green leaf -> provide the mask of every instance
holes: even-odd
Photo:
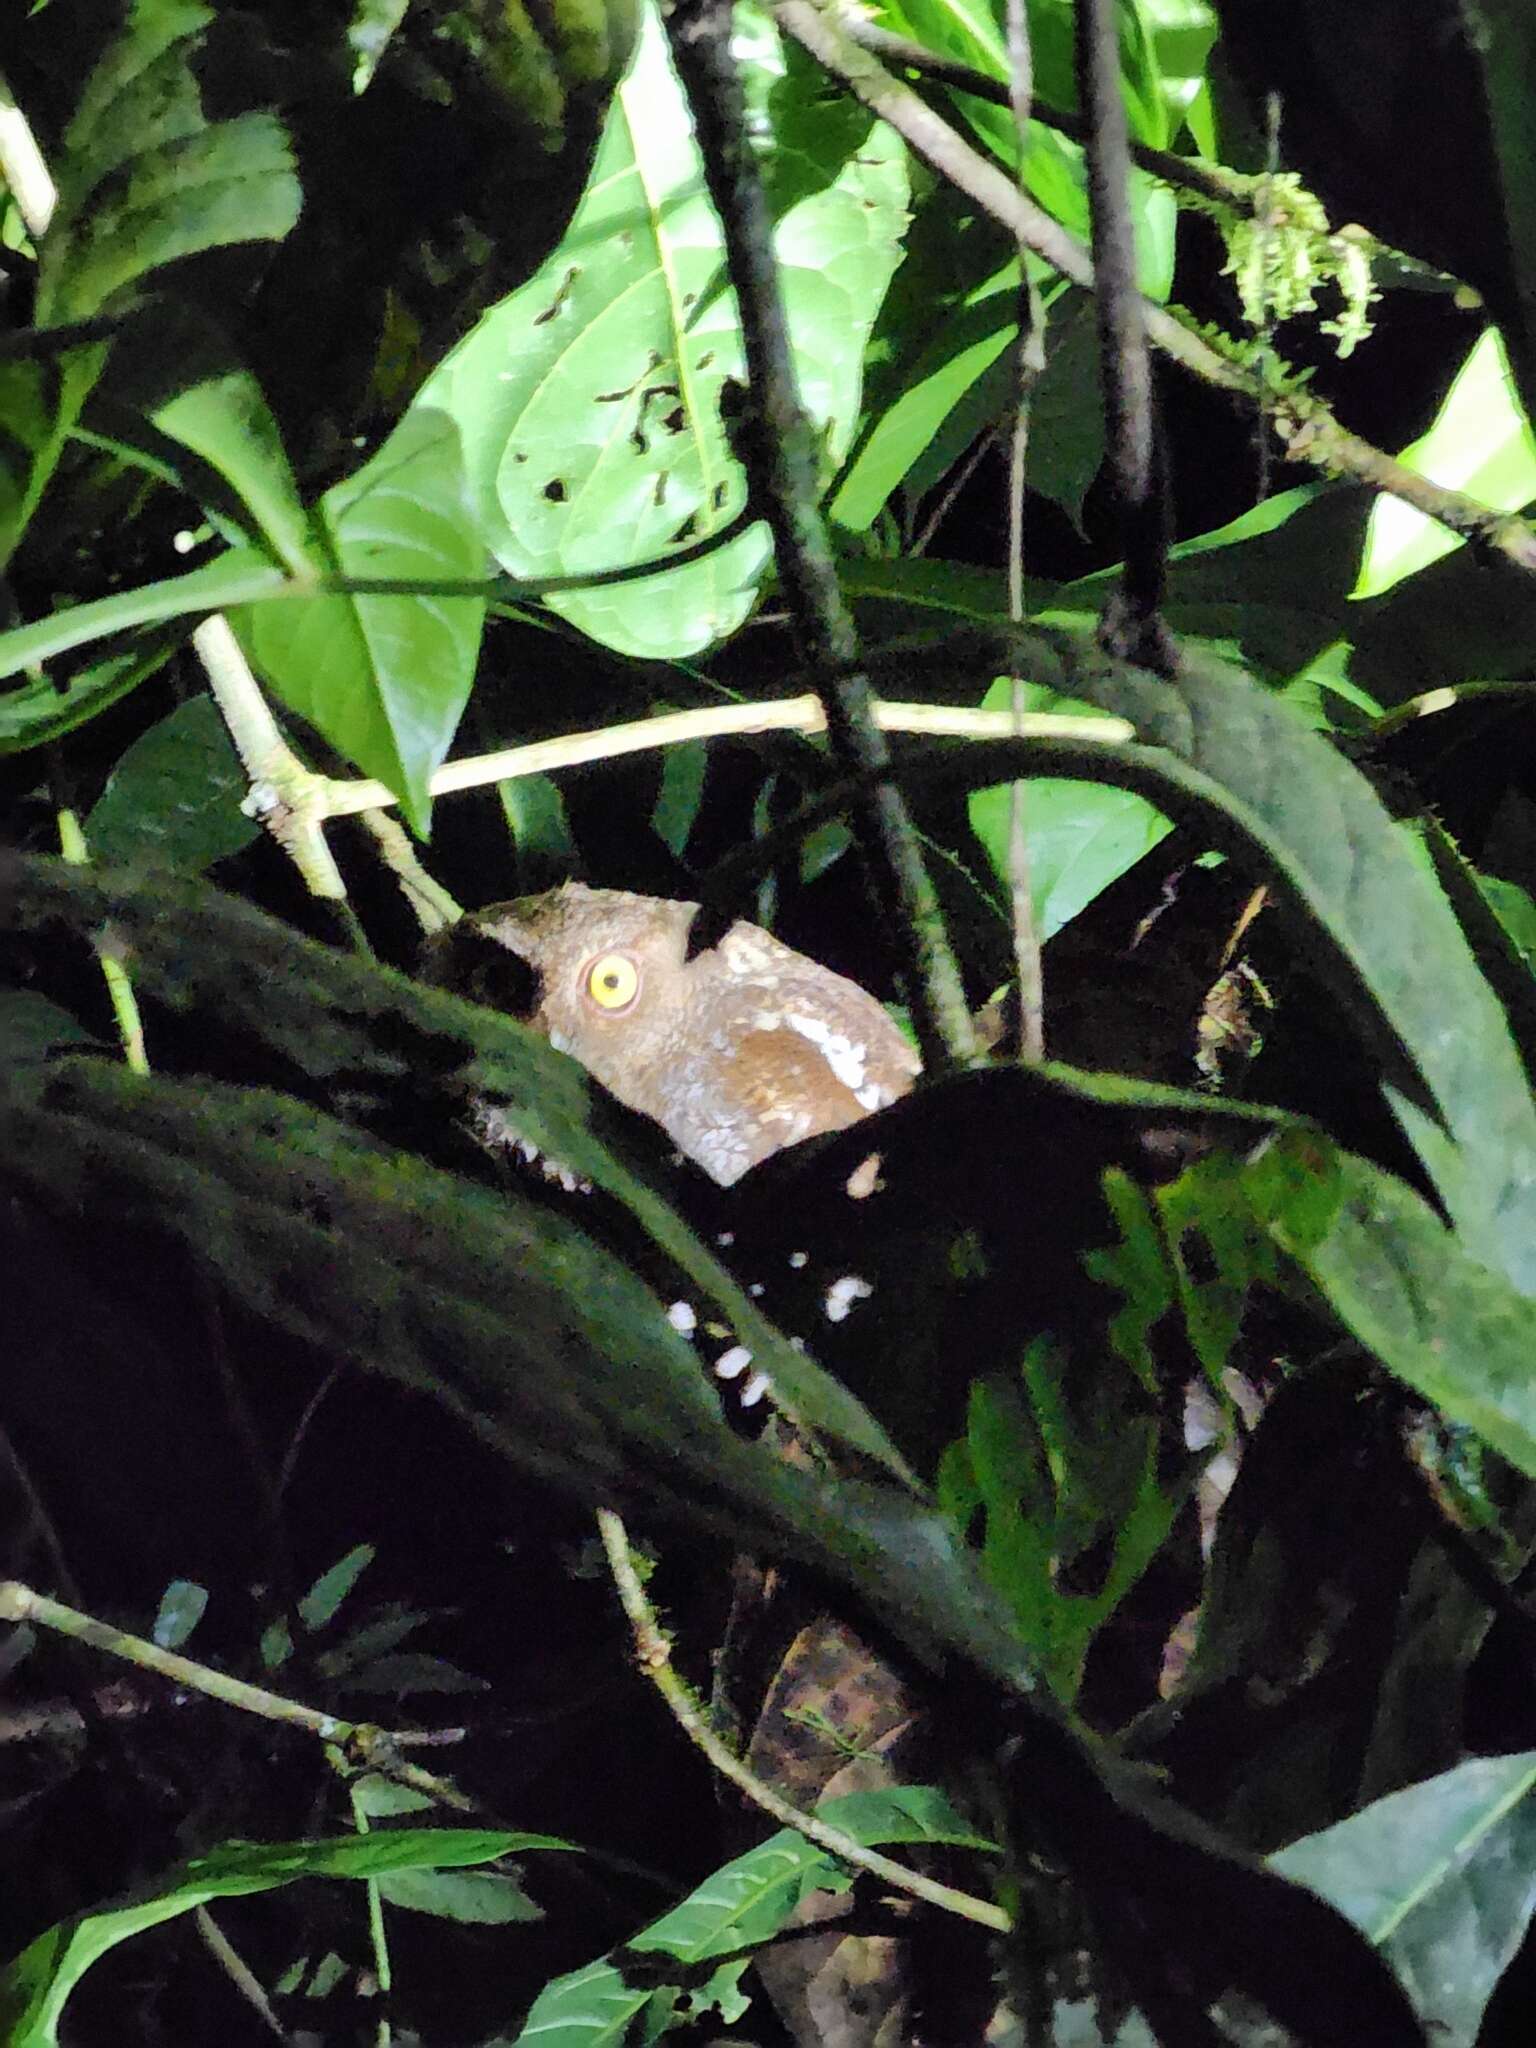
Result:
[[[96,1047],[100,1043],[73,1015],[42,996],[28,990],[0,990],[0,1041],[6,1063],[16,1066],[46,1062],[57,1049]]]
[[[1489,119],[1507,247],[1512,268],[1511,346],[1519,367],[1519,382],[1526,413],[1536,418],[1536,287],[1532,251],[1536,235],[1536,129],[1533,125],[1531,90],[1536,74],[1536,35],[1528,9],[1518,0],[1482,0],[1467,44],[1479,64]]]
[[[1432,2039],[1460,2045],[1478,2041],[1485,2008],[1504,1970],[1519,1948],[1536,1903],[1536,1798],[1536,1751],[1476,1759],[1379,1800],[1354,1816],[1291,1845],[1269,1859],[1272,1869],[1309,1886],[1344,1912],[1385,1954],[1410,1995]]]
[[[515,1878],[495,1871],[466,1873],[421,1869],[388,1873],[376,1880],[379,1895],[390,1905],[465,1924],[500,1925],[531,1922],[543,1918],[542,1911]]]
[[[159,431],[193,451],[231,487],[275,559],[296,577],[314,567],[309,525],[275,419],[253,374],[232,366],[187,385],[154,409],[152,419]]]
[[[173,1868],[128,1904],[71,1917],[41,1935],[0,1973],[0,2027],[10,2048],[57,2048],[59,2021],[71,1993],[92,1964],[122,1941],[217,1898],[250,1895],[312,1877],[375,1879],[394,1872],[473,1865],[505,1855],[540,1849],[563,1850],[573,1846],[554,1837],[506,1831],[421,1828],[325,1840],[302,1840],[272,1843],[228,1843]]]
[[[665,749],[662,760],[660,784],[650,820],[651,828],[680,862],[683,858],[700,808],[708,766],[708,749],[703,742],[689,742]]]
[[[187,1580],[174,1580],[167,1587],[161,1599],[152,1631],[152,1640],[162,1648],[178,1650],[189,1638],[206,1609],[209,1597],[206,1588]]]
[[[306,1629],[314,1631],[324,1628],[335,1616],[363,1572],[373,1560],[376,1553],[374,1546],[366,1543],[356,1546],[318,1578],[298,1603],[298,1613]]]
[[[531,281],[491,311],[425,384],[417,404],[442,409],[460,425],[475,514],[485,543],[507,570],[530,580],[631,566],[707,537],[741,513],[746,488],[718,415],[723,384],[743,374],[739,324],[688,118],[655,13],[648,8],[635,64],[614,100],[586,193],[561,245]],[[864,342],[897,259],[907,188],[902,147],[890,131],[848,104],[823,104],[803,58],[787,72],[770,33],[748,25],[749,82],[779,128],[793,120],[800,143],[784,160],[776,244],[803,400],[834,461],[846,450],[856,420]],[[652,658],[693,652],[727,636],[748,614],[769,550],[760,525],[702,559],[631,583],[550,597],[551,608],[609,647]]]
[[[680,1905],[636,1935],[614,1959],[603,1958],[544,1987],[529,2012],[516,2042],[546,2048],[605,2048],[622,2041],[658,1987],[655,1969],[626,1971],[626,1958],[661,1952],[689,1966],[768,1942],[784,1929],[801,1900],[815,1890],[847,1888],[849,1876],[833,1857],[787,1828],[715,1872]],[[944,1843],[988,1851],[993,1845],[975,1834],[939,1791],[921,1787],[898,1787],[833,1801],[818,1809],[818,1817],[862,1845]]]
[[[195,83],[184,73],[190,98],[179,98],[176,118],[162,118],[124,154],[123,122],[130,108],[157,97],[165,105],[165,69],[185,66],[183,52],[164,55],[133,79],[97,122],[92,117],[105,72],[113,80],[140,62],[142,44],[132,29],[105,57],[69,132],[70,156],[61,167],[61,204],[41,250],[36,315],[40,326],[85,318],[112,304],[128,288],[167,264],[233,244],[282,239],[298,220],[301,192],[286,133],[274,115],[253,112],[189,129],[197,103]]]
[[[43,489],[57,461],[62,442],[61,424],[54,382],[47,364],[23,360],[0,363],[0,569],[9,562],[27,529]]]
[[[830,506],[830,517],[851,531],[866,532],[892,493],[930,448],[944,423],[1010,347],[1016,335],[1017,264],[1010,263],[966,294],[948,311],[936,332],[916,328],[919,345],[898,389],[863,440]]]
[[[554,778],[540,774],[503,780],[496,785],[516,853],[519,892],[531,892],[553,886],[577,871],[577,853],[561,790]]]
[[[1009,77],[1001,10],[980,0],[883,0],[879,15],[885,24],[1002,82]],[[1031,123],[1025,169],[1026,186],[1034,198],[1085,243],[1091,236],[1081,149],[1039,119]],[[1077,107],[1071,0],[1035,0],[1029,8],[1029,34],[1036,97],[1051,108],[1069,113]],[[1134,7],[1118,9],[1122,77],[1132,133],[1139,139],[1161,147],[1168,135],[1167,113],[1153,48]],[[1165,298],[1171,283],[1175,211],[1171,195],[1140,170],[1133,173],[1130,196],[1143,289],[1156,298]],[[1017,143],[1011,110],[961,94],[954,99],[955,117],[969,125],[987,151],[1010,166],[1017,162]]]
[[[1242,1188],[1254,1212],[1282,1248],[1304,1268],[1344,1325],[1395,1375],[1455,1421],[1467,1424],[1527,1476],[1536,1477],[1536,1381],[1529,1367],[1536,1336],[1536,1304],[1471,1254],[1416,1193],[1385,1171],[1314,1138],[1294,1135],[1279,1138],[1243,1170]]]
[[[1092,296],[1073,288],[1052,308],[1046,334],[1047,364],[1035,390],[1030,410],[1027,476],[1028,487],[1060,505],[1081,532],[1083,500],[1102,463],[1104,447],[1103,414],[1098,388],[1096,314]]]
[[[93,858],[108,860],[155,859],[184,873],[197,873],[250,844],[260,828],[240,810],[248,782],[213,699],[200,695],[179,706],[140,737],[119,757],[104,791],[88,815],[84,833]]]
[[[299,602],[248,610],[234,622],[256,667],[283,699],[367,775],[379,778],[398,794],[411,824],[424,834],[430,815],[429,778],[447,754],[472,685],[484,616],[480,597],[312,595]],[[425,405],[415,408],[369,463],[322,498],[317,514],[334,565],[343,575],[408,580],[473,579],[487,568],[468,504],[457,427],[441,412]]]
[[[104,658],[58,682],[41,673],[30,676],[16,688],[0,690],[0,756],[22,752],[57,738],[93,717],[159,671],[181,638],[179,632],[144,634],[132,648]],[[0,633],[0,647],[8,636]]]
[[[1042,941],[1049,939],[1162,840],[1170,829],[1168,821],[1140,795],[1106,784],[1035,778],[1025,781],[1023,815],[1036,927]],[[1011,881],[1009,849],[1012,785],[974,791],[969,800],[970,823],[1004,885]],[[1091,712],[1094,708],[1029,683],[1024,692],[1026,711]],[[984,708],[1007,710],[1012,696],[1007,680],[994,683],[983,700]]]
[[[190,619],[264,600],[310,595],[252,550],[236,549],[197,569],[105,598],[60,609],[41,619],[0,632],[0,682],[107,636],[171,620]],[[70,687],[80,695],[58,713],[69,721],[57,730],[68,730],[134,685],[148,670],[135,667],[142,655],[135,655],[127,667],[108,660]],[[9,730],[27,734],[21,743],[29,746],[52,734],[44,731],[46,698],[27,693],[25,710],[10,720],[3,714],[7,698],[0,695],[0,746]],[[170,650],[161,645],[155,664]]]
[[[1405,466],[1442,486],[1467,493],[1495,510],[1517,511],[1536,497],[1536,440],[1515,395],[1507,351],[1497,330],[1489,327],[1470,351],[1428,432],[1397,456]],[[1376,596],[1465,543],[1459,536],[1395,496],[1378,494],[1370,514],[1365,553],[1354,595],[1361,598]]]

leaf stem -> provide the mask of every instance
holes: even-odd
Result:
[[[603,1547],[620,1601],[632,1629],[640,1668],[660,1694],[687,1737],[706,1757],[714,1769],[772,1818],[848,1864],[940,1909],[1002,1933],[1010,1930],[1010,1916],[998,1905],[929,1879],[791,1805],[740,1761],[711,1726],[691,1690],[671,1662],[671,1644],[641,1583],[622,1518],[612,1510],[598,1510],[597,1519]]]

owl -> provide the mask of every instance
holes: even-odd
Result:
[[[679,1151],[724,1187],[765,1159],[807,1138],[842,1129],[908,1093],[920,1071],[916,1053],[876,997],[753,925],[737,920],[714,945],[694,946],[699,905],[571,884],[550,892],[488,907],[468,916],[438,941],[429,972],[471,994],[486,994],[481,973],[466,964],[488,944],[520,962],[526,977],[509,1006],[590,1071],[620,1102],[661,1124]]]

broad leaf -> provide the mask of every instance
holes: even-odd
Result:
[[[1536,442],[1514,390],[1507,352],[1497,330],[1489,327],[1467,355],[1429,431],[1399,455],[1400,462],[1442,486],[1463,491],[1495,510],[1516,511],[1536,497]],[[1383,493],[1373,503],[1356,597],[1366,598],[1378,595],[1463,544],[1453,531],[1397,498]]]
[[[813,1891],[846,1888],[851,1878],[833,1856],[786,1828],[716,1872],[674,1910],[633,1937],[613,1959],[605,1957],[544,1987],[515,2040],[528,2048],[610,2048],[624,2040],[661,1983],[655,1966],[626,1972],[627,1957],[661,1953],[689,1966],[760,1946],[783,1931],[799,1903]],[[865,1847],[889,1844],[946,1843],[985,1851],[993,1846],[975,1834],[938,1791],[919,1787],[899,1787],[828,1802],[817,1816]],[[691,1970],[678,1973],[677,1987],[694,1980]]]
[[[1466,1424],[1525,1474],[1536,1479],[1536,1381],[1529,1366],[1536,1337],[1536,1304],[1472,1256],[1417,1194],[1384,1170],[1314,1139],[1294,1135],[1278,1140],[1245,1169],[1241,1183],[1248,1202],[1282,1248],[1304,1268],[1343,1324],[1394,1374],[1455,1421]]]
[[[1170,829],[1168,821],[1141,796],[1110,784],[1031,778],[1023,784],[1023,820],[1037,933],[1045,942],[1161,841]],[[969,799],[970,822],[1005,887],[1011,880],[1010,855],[1012,786],[976,790]],[[1032,684],[1024,686],[1026,711],[1089,712],[1093,708]],[[993,685],[982,702],[985,709],[1008,710],[1012,687],[1004,680]]]
[[[92,857],[110,861],[155,860],[186,874],[196,873],[249,845],[260,829],[240,808],[248,783],[213,699],[200,695],[190,699],[148,730],[119,757],[104,791],[85,821],[85,835]]]
[[[1307,1884],[1346,1914],[1388,1957],[1435,2040],[1451,2048],[1472,2048],[1488,2001],[1525,1935],[1536,1903],[1536,1752],[1517,1755],[1474,1759],[1429,1780],[1392,1794],[1336,1825],[1292,1844],[1270,1859],[1272,1869]]]
[[[380,1879],[389,1873],[452,1868],[537,1849],[560,1850],[573,1846],[554,1837],[505,1831],[420,1828],[325,1840],[226,1844],[176,1867],[132,1903],[75,1916],[48,1929],[0,1974],[0,2028],[11,2048],[56,2048],[59,2022],[69,1996],[91,1965],[120,1942],[218,1898],[252,1895],[307,1878]]]
[[[655,15],[649,9],[634,67],[616,96],[585,196],[561,245],[531,281],[495,308],[426,383],[417,404],[446,412],[460,426],[475,517],[484,542],[508,571],[532,581],[653,561],[728,524],[744,507],[744,481],[719,417],[722,386],[743,374],[739,324],[687,114]],[[835,462],[849,444],[856,418],[864,342],[897,258],[907,190],[902,148],[890,131],[853,107],[822,104],[803,57],[784,71],[771,35],[752,27],[747,55],[760,110],[779,130],[776,244],[803,399]],[[766,533],[758,526],[702,560],[628,584],[551,597],[549,603],[584,631],[620,651],[655,657],[693,652],[729,634],[747,614],[769,554]]]
[[[397,793],[411,822],[424,833],[430,813],[429,777],[446,756],[472,685],[484,615],[483,598],[406,595],[312,596],[302,603],[248,610],[236,623],[255,665],[286,703],[312,724],[364,773],[382,780]],[[454,422],[429,406],[419,406],[364,468],[325,495],[316,512],[333,565],[344,575],[417,581],[473,579],[487,567],[466,494],[458,432]]]

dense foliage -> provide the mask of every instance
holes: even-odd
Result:
[[[1088,258],[1105,124],[1083,114],[1072,0],[1030,0],[1031,117],[1021,166],[1005,10],[924,1],[740,0],[734,134],[683,89],[708,6],[359,0],[349,8],[52,0],[11,25],[0,53],[0,1022],[2,1618],[0,2004],[7,2041],[640,2039],[877,2040],[851,1984],[823,1974],[814,2027],[785,1990],[810,1898],[848,1909],[829,1944],[903,1976],[913,2037],[1081,2041],[1502,2041],[1529,1993],[1536,1732],[1528,1569],[1536,1539],[1536,787],[1532,786],[1536,340],[1535,33],[1515,6],[1431,0],[1117,0],[1140,315],[1155,347],[1172,547],[1151,567],[1176,659],[1139,668],[1106,630],[1138,571]],[[894,870],[918,846],[994,1058],[884,1111],[880,1202],[841,1196],[862,1139],[787,1154],[727,1205],[517,1021],[410,979],[418,939],[457,907],[585,877],[749,915],[936,1024]],[[767,401],[726,187],[761,188],[804,423],[798,503],[771,505]],[[866,734],[843,624],[807,605],[822,536],[888,723],[910,819],[873,810],[836,712]],[[664,1306],[680,1289],[772,1375],[782,1420],[760,1442],[734,1424]],[[835,1331],[749,1283],[790,1219],[838,1273],[872,1275],[876,1308]],[[796,1624],[743,1701],[741,1602],[747,1555],[772,1568]],[[1044,940],[1046,1067],[1013,1060],[1016,895]],[[1037,317],[1016,608],[1006,571],[1022,310]],[[811,1837],[716,1789],[689,1722],[781,1799],[837,1831]],[[488,1105],[589,1191],[502,1171],[465,1132]],[[921,1731],[920,1769],[890,1766],[873,1726],[897,1702]],[[793,699],[832,696],[833,741]]]

